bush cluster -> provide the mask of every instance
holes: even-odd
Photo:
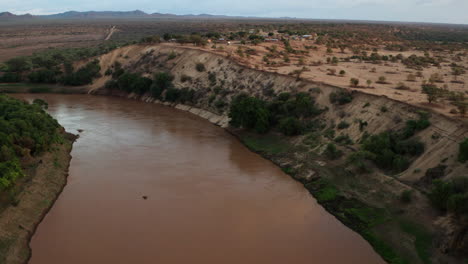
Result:
[[[264,133],[268,131],[272,128],[276,127],[284,134],[290,136],[302,134],[306,126],[306,120],[319,114],[323,111],[315,106],[315,100],[309,94],[301,93],[294,95],[287,93],[281,93],[269,102],[253,97],[245,95],[239,95],[232,101],[229,113],[231,120],[231,125],[235,127],[242,127],[248,129],[253,129],[259,133]]]
[[[435,180],[432,187],[429,197],[434,207],[435,207],[443,211],[448,211],[456,214],[457,215],[468,215],[468,178],[464,177],[456,178],[449,181]]]
[[[24,175],[20,163],[20,158],[30,155],[36,155],[48,149],[52,143],[60,141],[60,135],[58,131],[59,125],[51,116],[46,113],[43,109],[47,107],[47,103],[42,100],[35,100],[33,104],[29,104],[25,102],[2,95],[0,95],[0,190],[5,190],[11,187],[17,179]]]

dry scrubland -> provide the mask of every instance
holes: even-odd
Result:
[[[288,54],[282,42],[272,42],[253,45],[243,45],[235,42],[229,45],[223,43],[204,47],[184,46],[190,48],[208,51],[228,57],[246,66],[270,72],[297,76],[297,71],[301,71],[300,78],[323,83],[376,95],[382,95],[392,99],[433,110],[448,116],[461,117],[460,113],[452,102],[443,98],[431,104],[428,103],[427,95],[422,92],[422,84],[437,75],[441,77],[435,82],[442,88],[445,84],[448,91],[457,92],[468,95],[467,83],[468,74],[453,75],[452,62],[468,69],[468,56],[465,50],[454,52],[449,51],[427,52],[417,50],[401,51],[388,51],[381,46],[362,46],[363,50],[368,49],[367,53],[377,53],[381,56],[392,56],[396,57],[400,54],[406,58],[412,55],[423,57],[441,57],[444,61],[438,66],[429,65],[418,69],[407,66],[400,62],[382,61],[374,63],[351,58],[355,55],[352,50],[335,48],[330,50],[324,45],[318,45],[312,40],[290,40],[292,49],[305,51],[307,54]],[[351,77],[359,80],[359,87],[353,87],[350,82]],[[334,56],[338,59],[337,63],[327,62],[327,58],[332,59]],[[285,63],[284,54],[286,54],[289,61]],[[180,46],[179,44],[165,44],[167,45]],[[385,81],[379,81],[383,76]],[[461,52],[464,56],[459,56]]]
[[[66,45],[102,43],[113,26],[117,28],[110,41],[126,41],[149,35],[168,33],[162,44],[159,37],[149,38],[115,49],[110,52],[73,63],[68,72],[54,60],[58,74],[53,73],[53,83],[75,85],[92,93],[121,96],[170,105],[202,116],[226,128],[230,118],[235,121],[229,129],[251,149],[276,163],[287,173],[302,183],[322,205],[344,223],[360,233],[389,263],[465,263],[468,256],[468,227],[465,206],[455,202],[467,200],[468,183],[453,181],[468,172],[460,143],[468,137],[468,130],[463,113],[466,107],[467,54],[468,30],[465,26],[303,22],[299,21],[199,20],[182,21],[171,20],[147,21],[101,21],[95,24],[69,23],[89,41],[74,42],[73,37],[65,38]],[[41,64],[36,68],[11,73],[26,80],[31,72],[43,70]],[[53,34],[55,23],[44,26]],[[447,184],[436,185],[432,180],[442,180]],[[198,35],[183,36],[192,32],[202,32]],[[241,116],[249,116],[249,122],[243,121]],[[69,58],[83,58],[78,53]],[[12,32],[11,41],[19,38]],[[89,40],[100,35],[100,41]],[[311,37],[300,39],[307,32]],[[463,148],[468,152],[468,140]],[[191,39],[198,45],[186,43]]]

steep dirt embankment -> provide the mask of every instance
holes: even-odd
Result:
[[[415,159],[407,170],[397,175],[390,175],[376,168],[367,173],[357,173],[350,171],[345,158],[333,161],[323,157],[324,150],[330,140],[323,130],[310,142],[310,135],[291,137],[280,136],[275,133],[260,137],[240,130],[229,129],[253,150],[260,153],[283,168],[296,179],[302,182],[325,208],[346,224],[363,235],[386,260],[392,263],[462,263],[468,251],[468,237],[465,223],[461,223],[452,216],[441,214],[433,209],[424,193],[431,187],[425,171],[441,164],[448,166],[442,178],[446,179],[467,174],[467,167],[457,161],[458,145],[468,134],[468,129],[461,123],[432,112],[429,119],[431,126],[417,133],[416,137],[425,144],[424,153]],[[112,78],[103,74],[117,62],[121,63],[126,71],[140,73],[149,77],[158,72],[169,72],[174,76],[173,87],[194,89],[193,101],[185,104],[165,103],[201,116],[223,127],[228,127],[228,115],[229,104],[235,96],[243,93],[267,100],[282,92],[306,92],[311,94],[319,106],[327,110],[318,117],[336,136],[347,135],[354,142],[359,142],[363,136],[403,128],[408,120],[414,120],[420,117],[421,109],[383,97],[354,92],[352,103],[337,105],[330,102],[330,93],[343,90],[341,88],[296,79],[292,77],[264,72],[243,67],[225,57],[197,50],[162,46],[144,46],[134,45],[115,50],[100,58],[103,76],[91,86],[91,93],[125,96],[149,102],[161,102],[148,95],[127,94],[121,91],[104,89],[104,84]],[[339,147],[347,156],[359,149],[359,143]],[[404,190],[412,191],[412,202],[404,205],[399,198]],[[285,146],[281,151],[270,152],[258,146],[262,144],[278,145]],[[335,124],[346,121],[350,126],[336,131]],[[197,64],[203,64],[204,70],[197,70]]]
[[[29,162],[31,166],[27,170],[27,178],[21,186],[22,190],[15,199],[17,204],[8,206],[0,212],[0,263],[17,264],[27,263],[31,255],[31,250],[29,246],[29,242],[37,227],[54,203],[63,189],[66,183],[68,174],[68,169],[71,158],[70,153],[75,136],[64,132],[64,140],[63,144],[57,144],[51,147],[51,151],[45,153]]]

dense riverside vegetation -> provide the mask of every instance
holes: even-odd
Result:
[[[0,82],[9,83],[27,82],[38,84],[61,84],[75,86],[90,84],[93,78],[99,77],[99,73],[100,69],[98,60],[92,61],[86,65],[75,70],[73,64],[74,62],[107,53],[121,46],[115,43],[111,43],[85,48],[67,48],[63,49],[55,48],[51,48],[34,54],[30,56],[24,56],[11,59],[0,65]]]
[[[35,100],[33,104],[14,99],[4,95],[0,95],[0,193],[6,191],[14,186],[16,180],[24,175],[21,164],[21,161],[31,156],[35,156],[49,149],[52,144],[61,140],[59,129],[59,125],[56,120],[46,113],[43,109],[47,107],[47,103],[41,100]]]

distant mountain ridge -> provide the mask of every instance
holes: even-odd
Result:
[[[68,11],[66,12],[48,15],[33,15],[29,14],[21,15],[16,15],[12,13],[8,12],[0,13],[0,20],[8,19],[33,18],[60,19],[82,19],[91,18],[95,19],[112,18],[176,18],[247,18],[249,17],[237,16],[216,15],[208,14],[201,14],[195,15],[193,14],[179,15],[167,13],[168,14],[160,13],[154,13],[150,14],[140,10],[135,10],[133,11]]]
[[[30,14],[16,15],[10,12],[0,12],[0,19],[7,19],[24,18],[33,18],[34,16]]]

